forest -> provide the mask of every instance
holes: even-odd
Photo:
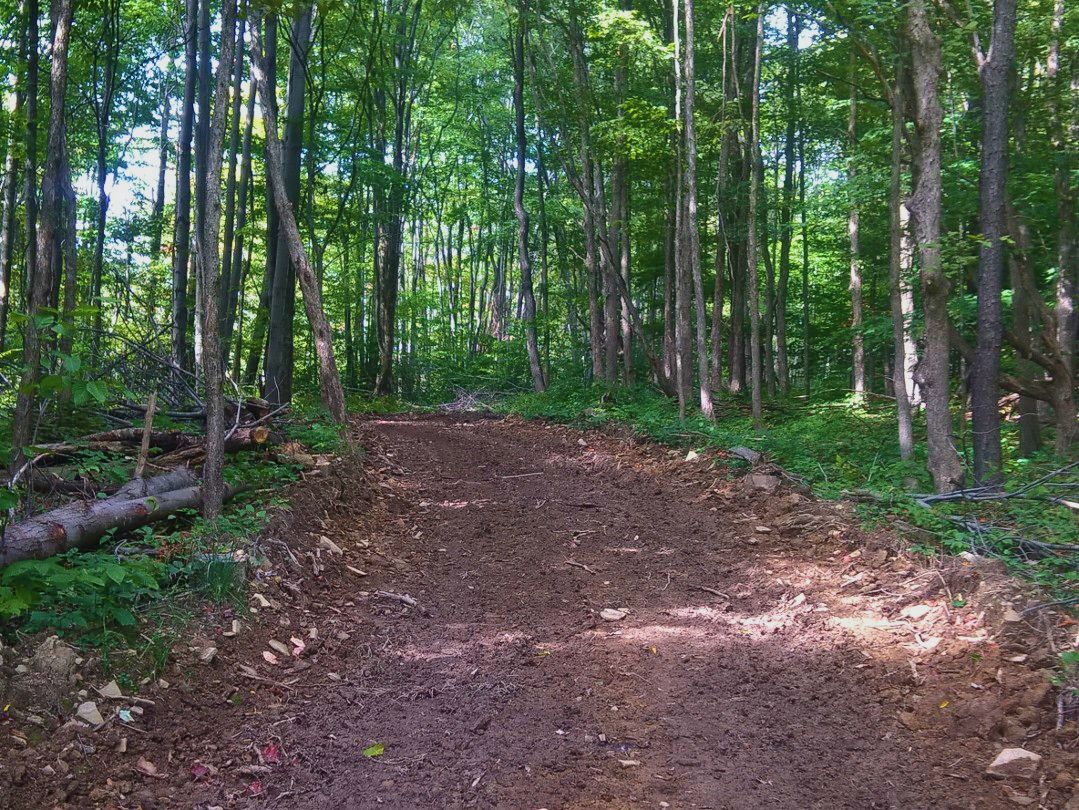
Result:
[[[207,510],[217,511],[225,399],[255,394],[275,406],[317,397],[334,420],[343,421],[347,398],[396,395],[406,401],[446,401],[457,391],[646,384],[710,420],[744,398],[759,428],[768,402],[847,398],[892,402],[900,458],[920,453],[937,493],[1001,484],[1007,458],[1069,453],[1074,437],[1075,252],[1076,26],[1063,2],[934,3],[809,5],[522,3],[403,2],[277,6],[108,0],[25,1],[4,14],[3,207],[0,247],[0,341],[10,468],[17,472],[33,443],[71,433],[73,419],[125,424],[121,408],[145,403],[151,389],[173,411],[202,407],[208,440]]]
[[[263,801],[345,807],[355,784],[397,806],[627,806],[643,794],[665,806],[938,806],[953,789],[957,808],[984,789],[1003,805],[1079,806],[1072,753],[1079,715],[1079,653],[1067,609],[1079,600],[1079,413],[1076,402],[1079,19],[1065,0],[663,0],[5,0],[0,10],[0,562],[0,722],[26,766],[0,769],[19,807],[85,801],[149,806],[167,788],[200,807]],[[773,702],[738,704],[751,681],[791,710],[799,750],[782,755]],[[72,773],[60,723],[72,715],[102,740]],[[846,760],[805,760],[816,751],[863,751],[867,778],[845,785]],[[54,723],[60,762],[32,767],[51,745],[20,729]],[[738,742],[730,769],[712,743],[684,752],[719,729]],[[701,651],[721,655],[731,671],[697,668]],[[83,683],[71,681],[75,649],[88,656]],[[513,711],[519,734],[499,738],[499,717]],[[966,761],[940,770],[962,740]]]

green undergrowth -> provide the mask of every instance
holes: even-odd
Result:
[[[73,551],[42,560],[24,560],[0,569],[0,636],[10,643],[25,635],[55,633],[80,648],[98,652],[106,675],[117,678],[124,688],[134,688],[139,680],[159,673],[167,664],[170,652],[195,617],[210,617],[243,607],[248,567],[260,563],[253,553],[252,540],[266,527],[273,509],[288,506],[279,492],[299,477],[300,464],[288,463],[262,451],[245,451],[228,456],[225,472],[227,482],[245,487],[214,522],[205,520],[194,509],[181,511],[159,522],[125,534],[107,536],[96,551]],[[345,444],[338,428],[316,415],[287,425],[285,435],[315,453],[338,452]],[[130,477],[130,460],[87,451],[72,462],[100,483],[114,483]]]
[[[1074,596],[1079,586],[1079,554],[1031,549],[1023,540],[1070,544],[1079,543],[1079,528],[1071,510],[1050,500],[1079,490],[1077,470],[1058,476],[1013,498],[975,503],[961,501],[924,508],[913,495],[933,491],[926,467],[924,435],[918,435],[914,459],[899,459],[893,402],[883,398],[858,401],[848,398],[810,404],[792,398],[766,405],[763,429],[755,430],[746,403],[729,397],[717,402],[715,423],[693,411],[680,421],[676,403],[647,386],[614,389],[554,386],[544,394],[519,394],[503,400],[502,411],[583,427],[621,424],[657,442],[684,449],[725,451],[741,445],[759,451],[811,488],[816,495],[825,499],[854,498],[863,521],[870,527],[887,526],[900,530],[916,551],[929,555],[970,551],[1002,557],[1014,571],[1045,586],[1055,599]],[[1014,492],[1066,464],[1046,451],[1033,459],[1018,458],[1014,445],[1017,438],[1009,426],[1005,430],[1007,491]],[[956,523],[954,518],[977,517],[984,529],[976,536]],[[745,467],[746,463],[734,458],[730,464]]]

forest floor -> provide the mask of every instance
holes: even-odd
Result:
[[[69,726],[24,756],[0,794],[0,805],[167,807],[841,808],[1079,807],[1077,735],[1073,723],[1057,732],[1055,694],[1046,676],[1061,618],[1045,610],[1019,621],[1008,603],[1022,600],[1021,586],[989,564],[955,561],[930,567],[903,553],[892,535],[863,533],[852,510],[769,482],[737,479],[716,458],[690,456],[612,432],[584,431],[515,419],[437,415],[364,418],[355,427],[368,455],[334,465],[294,488],[291,511],[271,524],[264,547],[275,556],[251,582],[241,632],[229,638],[230,616],[213,616],[205,634],[146,696],[143,714],[126,725],[112,718],[98,731]],[[1045,757],[1032,773],[990,778],[985,770],[1002,748],[1020,746]],[[197,656],[210,643],[217,651],[208,664]],[[44,751],[57,760],[43,773]]]

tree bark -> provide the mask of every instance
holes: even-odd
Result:
[[[276,111],[272,102],[272,90],[268,86],[259,32],[260,14],[256,9],[251,9],[252,27],[251,67],[262,104],[263,120],[266,134],[267,170],[281,227],[285,233],[287,246],[297,270],[306,313],[314,337],[316,354],[318,361],[322,403],[337,423],[344,424],[347,418],[344,395],[334,356],[331,329],[323,309],[318,283],[303,245],[285,183],[283,148],[277,133]]]
[[[889,277],[890,304],[893,332],[893,387],[896,400],[898,440],[901,460],[908,460],[913,454],[913,430],[911,405],[907,380],[908,359],[907,348],[910,327],[904,307],[905,271],[909,269],[909,243],[906,234],[907,224],[902,180],[903,174],[903,142],[904,116],[903,77],[899,76],[892,94],[891,105],[892,120],[891,167],[889,198],[890,232]]]
[[[1066,371],[1055,376],[1064,377],[1058,384],[1060,408],[1054,403],[1056,418],[1055,452],[1061,456],[1067,455],[1076,434],[1074,392],[1066,396],[1064,391],[1074,383],[1076,373],[1075,348],[1079,325],[1079,311],[1076,307],[1076,298],[1079,293],[1079,259],[1077,255],[1075,214],[1077,191],[1072,181],[1075,145],[1079,140],[1079,119],[1074,110],[1075,99],[1079,97],[1079,68],[1074,59],[1070,77],[1060,74],[1060,48],[1065,16],[1065,0],[1055,0],[1050,43],[1046,72],[1050,84],[1052,141],[1056,154],[1054,177],[1057,214],[1057,276],[1054,317],[1056,343],[1060,347],[1062,366]],[[1065,123],[1062,108],[1067,109],[1068,98],[1072,106],[1071,118]]]
[[[2,229],[0,233],[0,353],[4,350],[6,343],[8,321],[11,302],[12,277],[11,273],[15,242],[17,198],[18,166],[17,142],[14,129],[8,135],[4,174]],[[18,119],[23,107],[23,90],[20,86],[16,91],[13,118]]]
[[[1016,0],[994,0],[992,36],[988,54],[980,59],[979,72],[982,89],[983,134],[979,190],[981,240],[978,279],[977,341],[971,383],[971,399],[975,485],[980,486],[999,484],[1003,479],[999,409],[999,378],[1003,329],[1001,293],[1005,260],[1003,239],[1006,235],[1005,191],[1008,163],[1008,139],[1009,83],[1014,57],[1014,39],[1016,24]]]
[[[949,335],[947,306],[949,285],[942,267],[940,250],[942,199],[941,178],[941,136],[942,112],[938,92],[942,61],[940,41],[931,27],[924,0],[910,0],[907,7],[915,112],[915,135],[914,164],[916,181],[914,191],[907,204],[914,220],[919,255],[924,315],[924,350],[917,376],[925,397],[929,466],[937,492],[949,492],[962,486],[963,475],[960,460],[953,441],[952,418],[949,403]]]
[[[12,470],[19,468],[24,461],[23,448],[31,442],[38,383],[40,379],[42,332],[36,321],[46,308],[53,285],[54,266],[58,263],[56,234],[63,226],[63,174],[67,150],[66,99],[70,34],[73,16],[73,0],[53,0],[51,15],[55,22],[51,52],[50,99],[47,158],[42,181],[41,220],[37,229],[36,267],[33,272],[28,304],[29,319],[26,326],[22,358],[23,371],[17,393],[12,430]]]
[[[524,33],[527,22],[527,10],[523,0],[518,0],[517,29],[514,34],[513,96],[515,116],[516,168],[514,207],[518,223],[518,250],[523,302],[523,317],[526,333],[526,342],[533,388],[537,392],[542,392],[546,387],[539,350],[535,320],[536,316],[536,302],[533,289],[532,268],[529,250],[529,219],[524,200],[527,148],[524,109]]]
[[[757,223],[759,188],[759,174],[756,167],[759,162],[760,147],[759,142],[760,86],[763,39],[764,4],[760,2],[757,7],[756,33],[754,49],[750,104],[751,108],[748,147],[750,151],[749,172],[750,177],[747,219],[747,248],[748,292],[750,320],[751,409],[754,425],[759,428],[762,423],[762,380],[760,298],[757,263]]]
[[[238,15],[231,95],[231,115],[229,123],[228,165],[225,183],[224,222],[222,253],[220,314],[222,319],[221,344],[223,356],[228,356],[228,338],[231,331],[229,304],[233,297],[233,287],[239,276],[238,263],[234,274],[234,246],[236,239],[236,224],[237,208],[243,206],[244,196],[243,178],[237,184],[237,171],[241,149],[241,111],[243,107],[242,85],[244,57],[244,37],[246,18],[241,9]]]
[[[860,228],[856,186],[857,112],[857,89],[856,76],[857,52],[852,43],[850,58],[850,96],[847,135],[848,152],[847,159],[847,179],[848,191],[851,196],[848,214],[848,233],[850,248],[849,279],[849,290],[851,298],[852,360],[852,387],[856,398],[863,398],[866,391],[866,370],[863,328],[862,276],[860,264]]]
[[[221,272],[219,238],[221,215],[221,183],[224,139],[228,116],[229,85],[236,45],[235,32],[238,0],[224,0],[222,8],[220,51],[215,82],[212,121],[207,121],[206,161],[200,181],[200,196],[204,202],[202,222],[196,243],[196,262],[199,284],[202,348],[201,355],[205,392],[205,406],[206,456],[203,468],[202,512],[207,519],[214,519],[219,515],[224,501],[226,489],[223,477],[225,441],[224,406],[224,357],[221,346]]]
[[[780,212],[780,242],[776,310],[776,353],[778,382],[781,393],[785,395],[790,393],[790,376],[786,324],[786,315],[790,270],[790,256],[793,232],[792,213],[794,189],[794,170],[797,118],[795,103],[795,86],[797,82],[797,70],[800,30],[800,21],[797,15],[788,13],[787,30],[788,63],[784,94],[787,120],[784,144],[784,170],[783,191]]]
[[[172,320],[171,341],[172,361],[181,368],[188,369],[190,357],[187,346],[188,314],[187,296],[191,238],[191,185],[192,143],[197,74],[198,0],[186,0],[184,33],[185,39],[185,78],[183,102],[181,107],[177,167],[177,188],[175,204],[172,273]]]
[[[294,345],[293,326],[295,307],[297,269],[291,261],[287,235],[281,231],[279,211],[277,242],[269,311],[265,372],[266,382],[266,398],[277,404],[291,401],[294,364]],[[290,40],[290,59],[285,118],[283,178],[290,208],[294,211],[299,201],[307,59],[310,46],[313,5],[307,4],[301,9],[292,26]]]
[[[164,214],[166,179],[168,167],[170,108],[170,90],[167,81],[163,81],[163,91],[162,108],[158,146],[158,172],[152,204],[151,221],[151,232],[150,255],[151,261],[160,260],[164,225]]]
[[[248,211],[248,201],[252,185],[251,159],[252,155],[251,148],[256,90],[252,85],[249,92],[240,161],[239,198],[232,249],[231,272],[225,311],[222,343],[223,349],[227,351],[230,344],[242,298],[242,292],[244,284],[241,263],[243,254]]]
[[[684,115],[685,123],[686,173],[685,177],[686,205],[687,257],[694,290],[700,407],[705,418],[714,419],[714,414],[706,340],[707,326],[706,311],[700,254],[700,236],[698,226],[697,165],[697,143],[694,119],[695,99],[694,0],[684,0],[685,28],[685,100]]]
[[[119,0],[109,0],[102,9],[102,36],[99,45],[104,54],[104,62],[101,86],[97,86],[97,60],[95,56],[93,73],[95,82],[92,99],[97,139],[95,161],[95,173],[97,188],[96,228],[89,298],[91,305],[95,307],[93,337],[93,352],[95,356],[101,339],[102,323],[102,295],[104,252],[109,201],[107,186],[110,167],[108,157],[111,144],[111,125],[118,80],[118,66],[121,44]]]
[[[38,169],[37,157],[38,149],[38,129],[37,112],[39,88],[39,18],[40,10],[38,0],[25,0],[24,7],[26,19],[26,36],[23,45],[27,65],[26,84],[26,111],[25,180],[25,274],[23,288],[28,304],[28,311],[33,311],[29,306],[34,284],[33,277],[38,266],[37,247],[38,199],[37,195]]]
[[[178,511],[198,506],[204,491],[195,485],[195,474],[186,466],[153,478],[132,480],[109,498],[94,500],[79,500],[54,510],[37,515],[23,522],[7,526],[0,541],[0,567],[25,559],[42,559],[73,549],[89,549],[111,531],[125,532],[164,518]]]

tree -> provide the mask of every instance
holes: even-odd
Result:
[[[267,170],[273,190],[273,198],[288,250],[298,274],[306,313],[314,336],[318,361],[322,404],[337,422],[343,424],[347,418],[343,391],[334,356],[331,330],[324,313],[318,284],[304,248],[288,193],[285,174],[285,153],[278,134],[275,106],[271,89],[268,84],[260,33],[261,15],[255,8],[251,10],[252,46],[250,50],[251,68],[261,101],[266,140]]]
[[[974,479],[977,486],[999,484],[1003,478],[999,411],[998,407],[1000,362],[1004,328],[1001,295],[1005,258],[1004,240],[1006,233],[1005,198],[1006,193],[1009,97],[1009,84],[1014,58],[1014,39],[1016,23],[1016,0],[995,0],[993,7],[993,29],[988,53],[982,53],[975,38],[975,55],[982,86],[983,132],[980,177],[980,216],[981,242],[978,277],[977,341],[971,384],[971,400],[974,458]]]
[[[759,162],[760,144],[759,120],[761,67],[764,33],[764,4],[759,2],[757,9],[757,24],[754,42],[752,77],[750,88],[750,116],[747,148],[749,152],[749,197],[748,201],[746,262],[748,270],[748,293],[751,330],[750,339],[751,373],[751,405],[754,424],[759,427],[762,422],[762,381],[760,299],[757,263],[757,224],[760,177],[755,168]]]
[[[12,429],[12,471],[17,470],[24,461],[23,449],[30,443],[34,424],[34,410],[38,383],[41,378],[43,319],[48,320],[45,312],[53,285],[54,265],[59,259],[56,234],[63,226],[63,176],[67,150],[66,98],[68,78],[68,60],[74,0],[53,0],[51,15],[54,22],[51,53],[50,88],[50,109],[47,140],[47,155],[41,189],[41,219],[36,230],[37,245],[35,254],[37,262],[31,278],[28,305],[29,318],[25,330],[22,355],[23,371],[17,394]]]
[[[202,320],[201,339],[202,343],[201,360],[206,393],[205,400],[206,456],[203,468],[202,510],[205,518],[216,518],[220,513],[225,495],[225,485],[223,477],[225,437],[224,406],[224,378],[220,312],[221,288],[220,245],[222,151],[228,111],[229,82],[235,49],[235,30],[238,0],[223,0],[221,25],[221,45],[216,74],[212,121],[208,121],[207,162],[200,181],[204,189],[205,208],[196,243],[196,264],[199,277],[199,309]]]
[[[176,366],[182,369],[188,367],[189,357],[187,338],[188,313],[187,298],[190,238],[192,144],[197,73],[198,0],[186,0],[184,30],[185,56],[185,70],[184,91],[180,117],[173,241],[171,359]]]
[[[518,223],[518,254],[520,267],[523,308],[529,364],[534,390],[541,393],[546,387],[540,357],[535,323],[536,303],[533,288],[531,259],[529,251],[529,219],[524,200],[527,148],[524,107],[524,40],[527,17],[525,0],[519,0],[516,29],[513,35],[514,105],[515,114],[516,172],[514,207]]]
[[[914,220],[920,268],[925,323],[923,356],[917,372],[917,381],[924,391],[930,471],[938,492],[948,492],[961,487],[963,476],[959,457],[954,445],[950,406],[948,302],[949,284],[941,264],[941,134],[942,112],[938,92],[942,61],[940,41],[932,29],[923,0],[912,0],[908,5],[908,34],[911,50],[915,137],[914,157],[915,189],[907,204]]]
[[[696,341],[701,412],[709,419],[714,418],[708,359],[706,348],[706,309],[700,257],[700,236],[698,222],[697,175],[697,143],[694,119],[695,102],[694,11],[693,0],[684,0],[685,23],[685,80],[684,133],[686,157],[685,182],[686,208],[686,257],[694,289],[696,324]]]

